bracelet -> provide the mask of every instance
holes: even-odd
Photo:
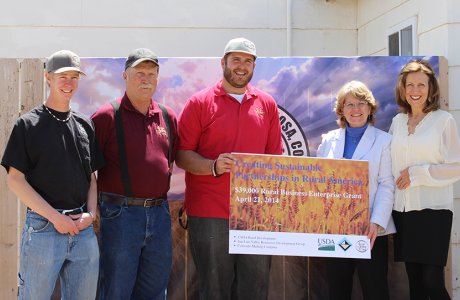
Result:
[[[219,177],[223,175],[224,174],[217,174],[216,163],[217,163],[217,159],[213,161],[212,168],[212,173],[213,177]]]
[[[96,218],[95,218],[94,214],[90,211],[88,213],[91,217],[93,222],[94,222]]]

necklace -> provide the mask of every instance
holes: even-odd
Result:
[[[57,117],[50,111],[46,105],[43,105],[47,112],[56,120],[64,123],[68,121],[70,119],[71,115],[71,110],[69,110],[67,118],[65,119],[64,120]]]

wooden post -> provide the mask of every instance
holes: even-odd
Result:
[[[0,175],[0,198],[1,202],[0,209],[0,263],[2,271],[0,274],[0,299],[16,299],[17,291],[18,255],[18,244],[19,246],[18,231],[19,226],[17,214],[18,208],[18,202],[12,192],[10,192],[7,186],[7,174],[4,168],[1,168]],[[0,92],[0,130],[0,143],[1,155],[3,155],[4,150],[13,126],[19,114],[19,91],[19,62],[14,59],[0,59]]]
[[[448,85],[449,87],[448,78],[448,72],[449,66],[446,58],[441,56],[439,59],[439,75],[438,82],[439,80],[440,90],[441,108],[445,110],[449,111],[449,100]],[[451,297],[452,297],[453,291],[452,270],[453,272],[452,249],[452,237],[451,240],[451,244],[449,248],[449,252],[447,262],[445,269],[445,279],[446,287]]]
[[[0,148],[2,157],[12,129],[18,117],[43,101],[43,62],[38,59],[28,59],[21,62],[15,59],[0,59],[0,99]],[[19,249],[25,212],[25,208],[9,190],[7,186],[7,175],[6,171],[0,171],[0,198],[2,202],[0,206],[0,263],[2,270],[0,273],[0,299],[17,299],[17,294],[19,263]]]
[[[20,67],[21,96],[20,97],[20,115],[23,115],[44,101],[44,62],[39,59],[26,59],[21,62]],[[25,218],[26,207],[21,202],[19,209],[19,216],[21,228]],[[19,238],[21,238],[20,234]]]

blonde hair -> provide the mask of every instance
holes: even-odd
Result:
[[[343,111],[345,99],[349,94],[361,101],[365,101],[370,105],[369,122],[372,125],[374,125],[375,121],[374,115],[378,108],[378,105],[372,93],[368,87],[363,83],[359,81],[351,81],[343,85],[339,91],[337,95],[335,104],[334,111],[338,117],[337,123],[341,128],[345,128],[347,123]]]

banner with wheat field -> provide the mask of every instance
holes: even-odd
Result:
[[[283,156],[234,153],[237,158],[230,174],[230,188],[229,253],[338,257],[370,258],[370,245],[366,235],[369,224],[368,162],[354,160]]]

